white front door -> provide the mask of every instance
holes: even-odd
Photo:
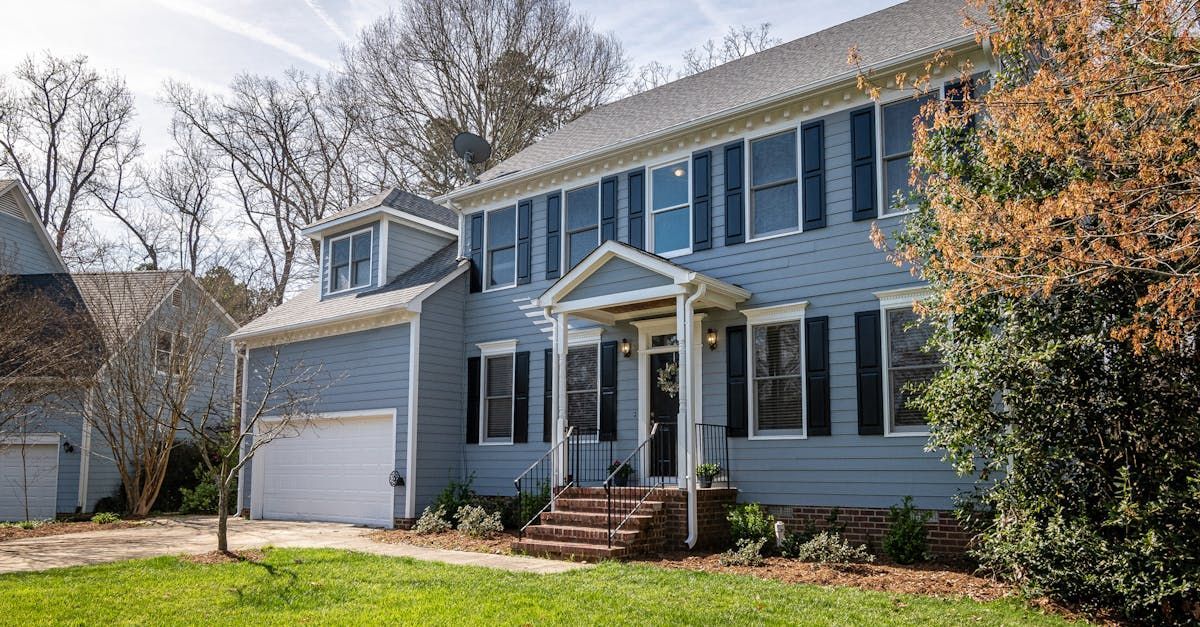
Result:
[[[296,436],[277,438],[260,449],[252,463],[251,501],[253,517],[267,519],[342,522],[389,527],[394,524],[393,496],[396,490],[389,484],[389,476],[395,465],[394,416],[356,416],[314,419],[300,426]]]
[[[0,521],[42,520],[55,518],[56,512],[58,473],[58,460],[60,437],[56,434],[41,434],[0,439]]]

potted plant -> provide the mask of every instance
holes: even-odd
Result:
[[[633,468],[627,463],[623,463],[618,460],[614,460],[608,468],[608,473],[612,478],[612,483],[614,486],[623,487],[627,485],[630,477],[633,475]]]
[[[713,463],[704,463],[697,466],[696,471],[696,475],[701,488],[710,488],[714,478],[720,474],[721,468],[719,464]]]

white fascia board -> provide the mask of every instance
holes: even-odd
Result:
[[[514,352],[518,343],[517,339],[508,339],[479,343],[476,345],[483,356],[506,354]]]
[[[791,303],[740,310],[749,324],[756,325],[792,321],[802,319],[808,305],[807,300]]]
[[[888,308],[906,306],[910,306],[922,300],[929,299],[932,295],[932,290],[927,286],[915,286],[910,287],[874,292],[873,294],[879,301],[883,308]]]
[[[301,230],[301,234],[313,239],[320,239],[324,233],[335,228],[361,221],[370,222],[385,216],[412,227],[451,238],[455,238],[459,235],[457,229],[402,211],[388,207],[381,206],[368,209],[328,222],[315,224]]]

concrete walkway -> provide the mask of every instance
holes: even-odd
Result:
[[[216,517],[174,517],[154,519],[139,527],[106,531],[98,531],[0,542],[0,574],[171,555],[204,553],[214,550],[216,545]],[[272,521],[249,521],[232,517],[229,521],[229,541],[231,549],[259,548],[268,545],[279,547],[332,548],[461,565],[480,566],[518,572],[552,574],[587,567],[582,564],[526,557],[467,552],[376,542],[366,536],[372,529],[345,524]]]

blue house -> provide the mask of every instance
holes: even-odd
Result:
[[[920,280],[889,262],[870,240],[872,224],[887,234],[901,226],[910,208],[891,201],[907,190],[914,118],[925,101],[960,93],[960,63],[986,73],[990,59],[963,22],[958,0],[913,0],[598,108],[482,174],[480,181],[430,201],[393,189],[306,228],[321,251],[321,282],[231,336],[252,366],[268,353],[324,366],[342,376],[317,402],[311,429],[263,448],[243,482],[242,503],[252,517],[339,520],[387,526],[412,522],[449,481],[471,478],[480,494],[523,497],[534,506],[518,547],[529,552],[613,556],[647,548],[693,546],[719,541],[725,503],[759,501],[788,523],[825,518],[836,507],[852,541],[877,539],[888,508],[908,495],[937,514],[930,524],[935,547],[952,551],[966,539],[948,515],[955,494],[969,485],[927,447],[925,416],[906,404],[908,384],[928,380],[939,367],[938,356],[921,350],[930,331],[917,325],[912,305],[926,293]],[[845,62],[852,47],[883,84],[898,72],[916,73],[940,49],[954,54],[925,95],[895,88],[874,102],[855,86],[857,70]],[[715,476],[697,476],[700,464],[718,464]]]

